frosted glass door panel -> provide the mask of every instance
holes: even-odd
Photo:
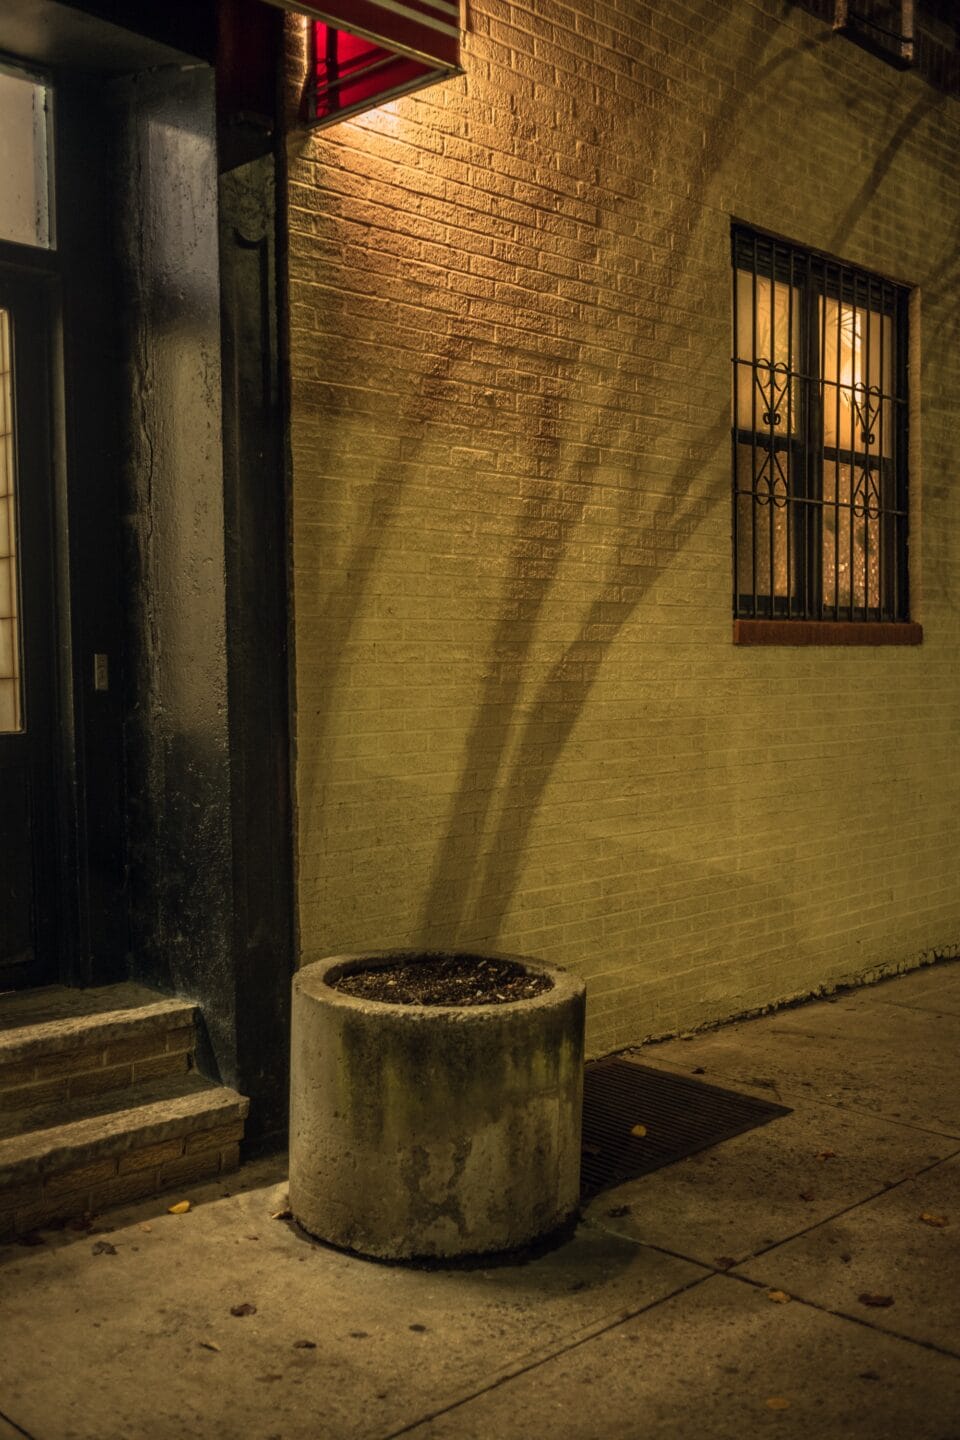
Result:
[[[47,248],[52,245],[49,150],[50,89],[28,77],[0,70],[0,240]]]
[[[10,322],[8,312],[0,308],[0,733],[22,730],[21,691],[21,647],[19,622],[16,505],[14,468],[13,399]]]

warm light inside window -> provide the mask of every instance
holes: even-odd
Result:
[[[828,298],[820,300],[822,400],[824,413],[824,444],[848,451],[860,451],[874,455],[892,456],[893,432],[892,388],[893,380],[893,325],[891,316]]]
[[[737,333],[738,359],[753,366],[753,386],[741,382],[737,388],[737,422],[740,427],[753,430],[772,429],[775,433],[786,434],[797,429],[799,418],[797,374],[799,368],[799,291],[790,285],[739,271],[736,277]]]
[[[905,421],[903,327],[905,316],[902,290],[885,280],[772,240],[743,233],[735,237],[733,377],[736,613],[755,617],[865,620],[904,616],[906,593]]]

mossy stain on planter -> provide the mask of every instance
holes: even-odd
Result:
[[[517,963],[522,973],[550,977],[545,993],[520,1002],[465,1006],[389,1004],[343,994],[334,987],[337,976],[393,959],[396,951],[334,957],[305,968],[294,982],[294,1042],[292,1060],[291,1203],[300,1224],[330,1242],[382,1258],[449,1256],[513,1249],[554,1230],[576,1212],[579,1194],[579,1134],[582,1093],[584,986],[557,967],[515,956],[489,957]]]

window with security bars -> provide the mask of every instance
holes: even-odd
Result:
[[[907,503],[906,290],[885,279],[759,233],[736,228],[733,233],[733,451],[734,615],[740,618],[829,621],[907,621]]]

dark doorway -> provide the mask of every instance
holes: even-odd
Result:
[[[42,984],[57,977],[55,880],[57,767],[56,762],[56,649],[53,592],[55,570],[52,513],[50,316],[46,281],[0,262],[0,989]]]
[[[5,627],[23,648],[22,709],[0,735],[0,989],[57,982],[85,988],[130,979],[195,1001],[200,1011],[199,1066],[252,1099],[247,1143],[276,1144],[285,1130],[289,987],[293,948],[287,744],[285,419],[277,254],[279,243],[276,118],[282,14],[257,0],[175,6],[141,0],[7,0],[0,7],[0,74],[28,74],[49,91],[56,154],[47,231],[34,237],[27,218],[13,244],[0,228],[0,300],[16,330],[17,466],[24,473],[16,614]]]

